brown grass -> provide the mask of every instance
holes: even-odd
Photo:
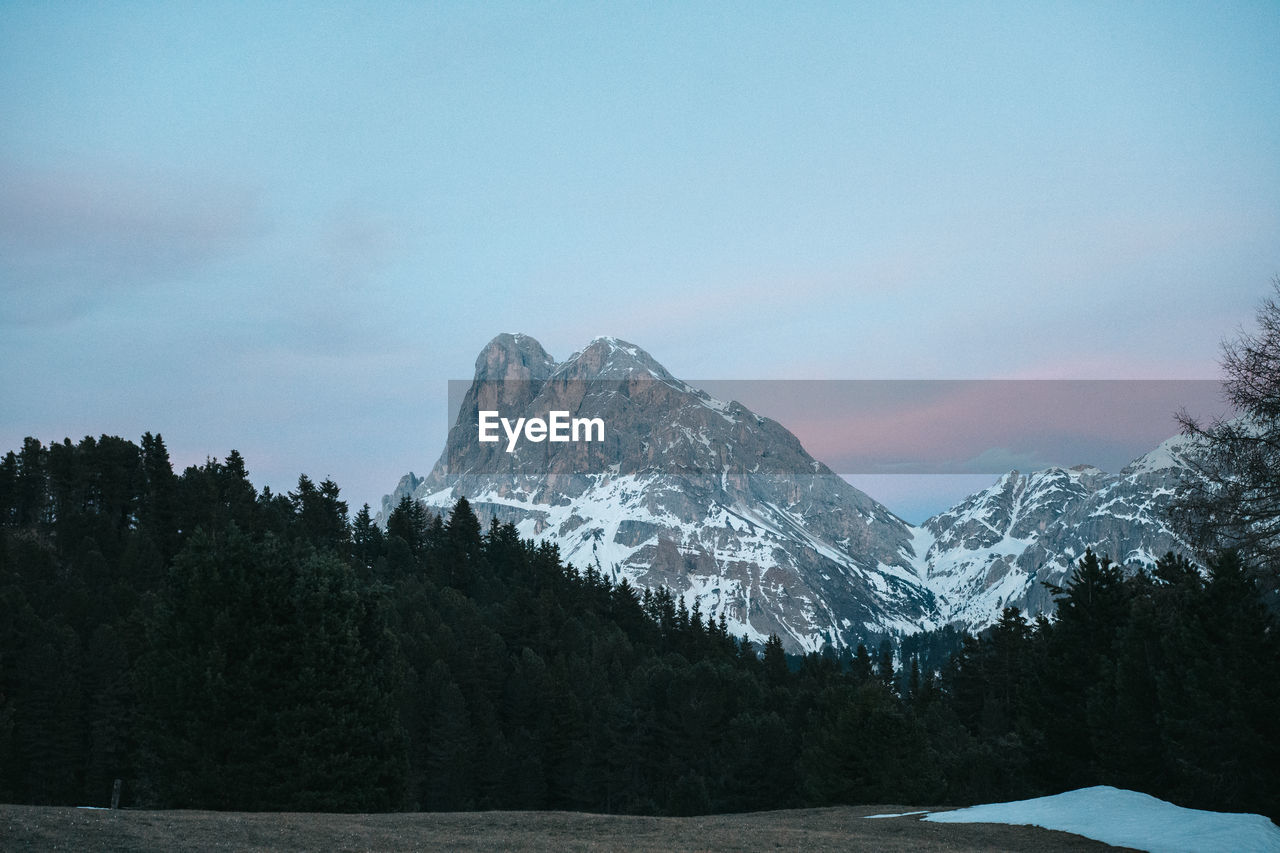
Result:
[[[934,851],[1092,851],[1115,848],[1074,835],[1035,828],[985,824],[936,824],[919,821],[919,816],[866,820],[865,815],[913,811],[917,808],[894,806],[839,807],[683,818],[613,816],[560,812],[415,813],[359,815],[287,813],[232,813],[197,811],[107,811],[54,807],[0,805],[0,849],[7,851],[167,851],[190,850],[245,851],[461,851],[518,850],[543,851],[629,851],[864,850],[927,853]]]

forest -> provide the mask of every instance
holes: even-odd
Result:
[[[977,637],[953,631],[871,639],[856,648],[790,658],[775,636],[759,647],[672,593],[612,582],[595,567],[565,566],[554,546],[521,539],[511,525],[482,525],[464,498],[443,518],[405,498],[379,528],[366,505],[352,516],[335,483],[302,477],[287,495],[255,488],[239,453],[175,473],[162,437],[147,433],[139,444],[112,435],[45,445],[31,438],[0,462],[0,802],[106,806],[117,778],[127,807],[356,812],[410,810],[545,809],[676,815],[880,802],[957,805],[1042,795],[1099,783],[1134,789],[1189,807],[1280,814],[1280,635],[1257,582],[1257,559],[1222,550],[1197,565],[1172,553],[1147,572],[1087,552],[1057,597],[1056,614],[1029,619],[1012,607]]]

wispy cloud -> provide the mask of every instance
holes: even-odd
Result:
[[[10,296],[5,322],[12,325],[40,325],[61,323],[91,310],[117,290],[178,281],[240,248],[263,228],[255,197],[246,188],[221,185],[191,175],[151,173],[106,168],[51,170],[29,169],[13,163],[0,163],[0,285]]]

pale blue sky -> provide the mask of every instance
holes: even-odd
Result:
[[[11,3],[0,8],[0,353],[0,444],[160,430],[181,465],[241,449],[257,483],[288,490],[300,472],[336,478],[351,503],[376,502],[406,469],[426,472],[444,443],[446,379],[469,377],[476,352],[498,331],[526,331],[561,358],[603,333],[640,343],[678,376],[736,378],[1213,378],[1221,339],[1248,324],[1280,261],[1280,3],[621,4]]]

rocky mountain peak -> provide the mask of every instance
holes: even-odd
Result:
[[[953,623],[978,630],[1012,604],[1034,613],[1054,607],[1045,583],[1061,584],[1087,546],[1122,563],[1148,563],[1181,544],[1164,522],[1164,512],[1194,450],[1182,436],[1170,439],[1114,476],[1091,465],[1009,472],[918,527],[912,527],[809,455],[786,427],[737,403],[723,403],[675,378],[642,348],[617,338],[600,336],[559,364],[530,336],[503,334],[484,347],[443,453],[428,477],[406,476],[383,502],[383,519],[402,495],[411,495],[442,512],[464,495],[481,516],[515,524],[521,535],[555,542],[566,561],[639,586],[665,585],[756,641],[776,632],[791,651],[808,651]],[[476,442],[479,411],[496,410],[513,422],[541,418],[554,411],[605,423],[605,439],[584,444],[531,440],[516,447]]]
[[[683,389],[688,387],[676,379],[648,353],[638,346],[614,337],[602,336],[595,338],[583,349],[571,355],[555,369],[556,377],[574,380],[629,379],[646,376],[666,382],[677,384]]]
[[[933,604],[913,572],[912,534],[906,523],[813,458],[783,426],[736,403],[723,403],[677,379],[640,347],[613,337],[599,337],[558,365],[528,336],[500,335],[484,348],[439,462],[425,480],[403,480],[400,487],[440,511],[465,495],[479,515],[515,523],[522,536],[554,540],[567,560],[580,568],[591,563],[613,579],[627,578],[637,586],[663,585],[701,602],[703,613],[724,614],[733,632],[761,640],[776,632],[792,650],[816,650],[828,642],[839,647],[888,629],[905,630],[927,620]],[[584,442],[523,441],[516,446],[478,441],[479,412],[495,409],[510,422],[547,417],[551,411],[604,422],[604,440]]]
[[[1163,472],[1177,472],[1190,467],[1190,461],[1196,454],[1198,446],[1196,439],[1183,435],[1177,435],[1166,440],[1149,452],[1136,459],[1121,472],[1121,477],[1130,477],[1148,475],[1159,475]]]
[[[519,333],[503,333],[494,337],[481,351],[476,359],[474,377],[476,381],[495,380],[514,381],[545,380],[555,369],[556,363],[535,338]]]
[[[522,408],[532,400],[556,367],[555,361],[534,338],[521,334],[502,333],[492,339],[481,351],[476,360],[473,381],[469,391],[467,405],[473,410]]]

